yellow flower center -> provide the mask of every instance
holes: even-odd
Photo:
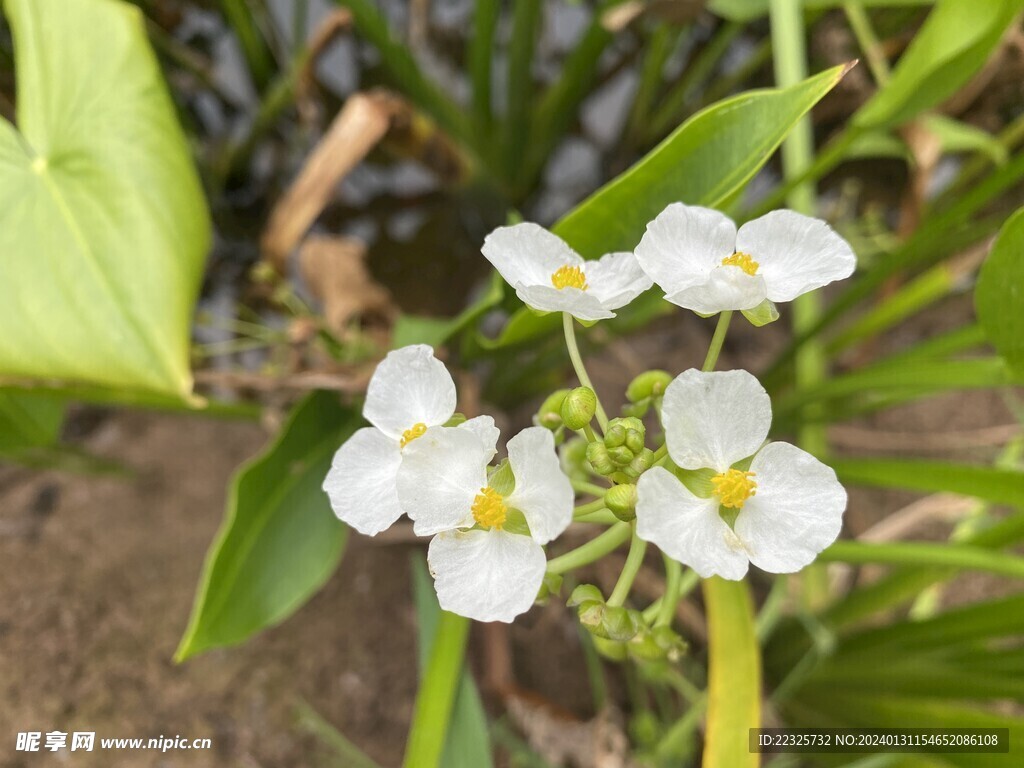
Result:
[[[409,443],[423,435],[427,431],[427,426],[423,423],[417,423],[410,428],[404,431],[400,443],[402,448],[406,447]]]
[[[749,478],[755,477],[755,473],[730,468],[724,473],[719,474],[710,479],[714,487],[713,494],[719,498],[721,506],[734,509],[741,509],[746,501],[756,494],[757,483]]]
[[[506,522],[507,514],[507,507],[501,494],[495,491],[491,486],[481,488],[481,491],[474,499],[471,509],[473,516],[477,523],[486,528],[492,527],[501,530]]]
[[[736,252],[722,259],[722,266],[726,265],[737,266],[747,274],[752,276],[756,274],[759,266],[759,262],[754,261],[750,254],[742,252]]]
[[[585,291],[588,287],[583,270],[578,266],[570,266],[566,265],[561,267],[551,275],[551,281],[556,289],[561,290],[568,287],[576,288]]]

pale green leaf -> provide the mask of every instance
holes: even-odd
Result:
[[[189,358],[190,321],[210,240],[210,225],[201,187],[138,10],[115,0],[6,0],[3,7],[13,32],[17,83],[17,128],[0,117],[0,328],[0,372],[15,376],[65,379],[186,396],[192,388]]]

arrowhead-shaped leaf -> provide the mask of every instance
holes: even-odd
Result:
[[[0,368],[0,375],[70,380],[183,395],[192,389],[189,361],[189,326],[210,238],[210,225],[202,190],[137,8],[112,0],[5,0],[2,7],[13,31],[17,85],[17,127],[0,117]]]

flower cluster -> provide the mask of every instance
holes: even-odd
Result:
[[[417,535],[432,537],[427,556],[442,608],[481,621],[509,621],[530,608],[541,589],[549,566],[543,547],[561,534],[574,518],[574,484],[598,499],[576,509],[582,520],[594,513],[629,522],[634,541],[647,541],[703,577],[743,578],[750,563],[773,573],[797,572],[838,536],[847,495],[831,469],[793,444],[767,441],[771,420],[770,396],[747,371],[687,371],[674,378],[665,371],[647,371],[631,383],[622,417],[608,420],[579,359],[570,317],[589,324],[608,317],[657,283],[669,301],[704,316],[740,311],[758,326],[779,317],[775,305],[852,274],[856,259],[848,244],[822,221],[788,211],[777,211],[738,227],[720,211],[673,203],[651,222],[634,253],[612,253],[588,262],[552,233],[530,222],[497,229],[486,238],[481,251],[532,310],[564,313],[569,353],[583,386],[555,393],[543,404],[535,426],[525,429],[507,441],[507,458],[494,465],[499,432],[489,415],[467,420],[455,413],[456,389],[450,374],[427,345],[410,346],[390,352],[370,380],[363,412],[372,426],[360,429],[338,450],[323,486],[338,517],[364,534],[376,535],[407,514]],[[622,614],[620,586],[606,604],[592,586],[583,603],[588,618],[600,614],[603,637],[633,635],[654,638],[632,614]],[[648,430],[642,420],[653,404],[665,439],[657,450],[647,447]],[[560,458],[555,444],[565,442]]]
[[[457,396],[451,375],[427,345],[414,345],[391,352],[376,370],[369,385],[363,414],[374,426],[358,430],[337,452],[323,486],[338,517],[361,532],[372,536],[390,527],[404,512],[413,521],[415,534],[432,537],[427,557],[442,608],[481,621],[509,621],[532,606],[544,579],[546,560],[542,546],[561,534],[571,521],[574,495],[569,479],[561,471],[552,433],[541,427],[528,427],[507,442],[508,461],[488,473],[488,468],[496,454],[499,431],[491,417],[483,416],[452,425]]]

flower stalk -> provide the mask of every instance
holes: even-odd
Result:
[[[563,327],[567,349],[573,366],[581,385],[589,388],[597,393],[587,372],[578,348],[573,321],[573,316],[567,312],[563,312]],[[603,433],[607,429],[608,418],[598,396],[596,403],[596,416],[600,427]],[[588,435],[588,439],[595,439]]]

